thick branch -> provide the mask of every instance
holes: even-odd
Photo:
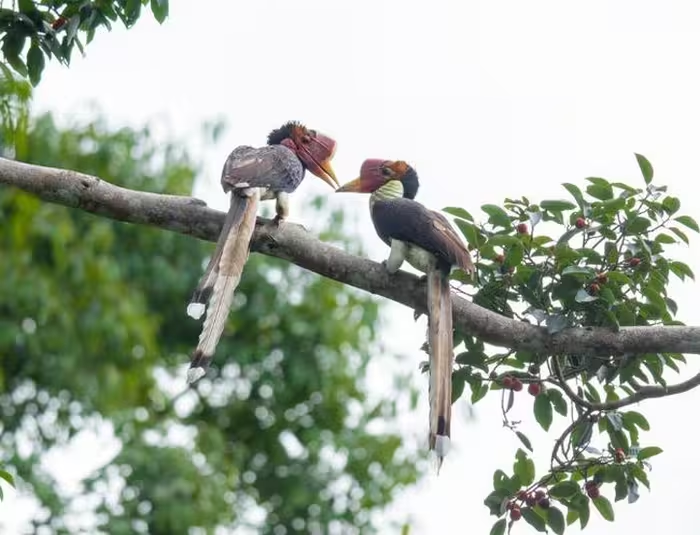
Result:
[[[0,184],[10,185],[35,195],[46,201],[60,204],[124,222],[153,226],[210,241],[216,241],[225,215],[209,208],[201,201],[188,197],[156,194],[125,189],[95,177],[68,170],[31,165],[0,158]],[[661,352],[700,353],[700,327],[671,326],[667,327],[627,327],[615,332],[601,328],[571,328],[550,336],[544,328],[504,317],[480,307],[458,296],[453,296],[454,328],[474,335],[486,342],[494,345],[552,355],[571,353],[582,355],[614,355]],[[254,251],[289,261],[323,276],[390,299],[414,309],[425,312],[426,286],[415,276],[404,271],[390,277],[381,265],[368,259],[355,256],[315,238],[298,225],[287,223],[278,229],[265,226],[266,221],[259,218],[252,246]]]

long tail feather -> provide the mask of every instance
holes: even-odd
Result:
[[[452,323],[452,307],[450,293],[449,276],[436,267],[428,273],[428,339],[430,359],[430,371],[429,394],[430,407],[429,416],[430,421],[429,442],[430,449],[435,451],[438,459],[438,473],[450,446],[450,438],[452,395],[452,374],[453,346]]]
[[[218,276],[220,263],[225,244],[230,237],[238,234],[238,228],[249,203],[249,198],[244,196],[237,195],[235,191],[232,192],[229,210],[226,215],[223,226],[216,244],[215,249],[203,274],[191,298],[187,308],[187,314],[198,320],[204,313],[206,308],[206,304],[212,293]]]
[[[224,328],[233,299],[234,292],[240,281],[244,266],[248,258],[250,243],[255,226],[258,205],[260,200],[260,189],[251,187],[251,195],[247,200],[245,209],[242,214],[236,232],[230,232],[223,245],[218,266],[218,272],[212,290],[206,317],[198,344],[192,355],[190,367],[187,376],[188,383],[192,383],[205,375],[207,369],[212,359]]]

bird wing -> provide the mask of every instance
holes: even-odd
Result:
[[[304,171],[301,163],[293,152],[284,146],[277,145],[258,148],[247,146],[240,146],[233,150],[227,159],[223,167],[221,181],[225,191],[238,187],[257,187],[289,192],[293,191],[301,180]]]
[[[450,264],[458,266],[466,271],[473,271],[473,265],[470,254],[446,218],[441,214],[427,208],[416,201],[404,198],[376,201],[372,209],[372,218],[377,232],[383,241],[394,239],[415,245],[433,254],[441,260]]]

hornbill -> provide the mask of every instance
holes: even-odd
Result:
[[[268,135],[267,146],[256,148],[249,146],[239,146],[230,153],[223,167],[221,181],[225,193],[231,192],[230,207],[227,214],[213,254],[187,308],[188,316],[198,319],[207,311],[199,342],[191,357],[190,369],[187,374],[187,383],[193,383],[204,375],[212,359],[223,330],[233,298],[249,253],[249,246],[255,226],[258,205],[261,200],[276,199],[276,215],[272,223],[279,226],[289,214],[288,195],[296,190],[303,179],[306,169],[336,189],[339,185],[330,163],[336,148],[335,140],[305,126],[298,122],[290,121]]]
[[[368,159],[363,162],[359,177],[339,188],[337,192],[371,193],[369,202],[372,222],[378,235],[391,249],[388,259],[382,262],[389,273],[396,273],[405,261],[427,275],[428,344],[430,361],[429,399],[430,403],[429,448],[435,451],[438,459],[438,471],[449,449],[452,395],[451,383],[453,354],[452,308],[449,280],[452,269],[457,267],[472,275],[475,270],[470,254],[446,218],[441,214],[426,207],[414,200],[419,186],[418,176],[415,170],[404,161],[390,161],[378,159]]]

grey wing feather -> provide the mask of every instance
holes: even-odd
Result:
[[[238,186],[266,188],[273,191],[286,192],[294,191],[303,178],[304,172],[302,164],[292,151],[280,145],[257,148],[246,146],[238,147],[230,154],[225,163],[222,172],[221,182],[225,192]]]

